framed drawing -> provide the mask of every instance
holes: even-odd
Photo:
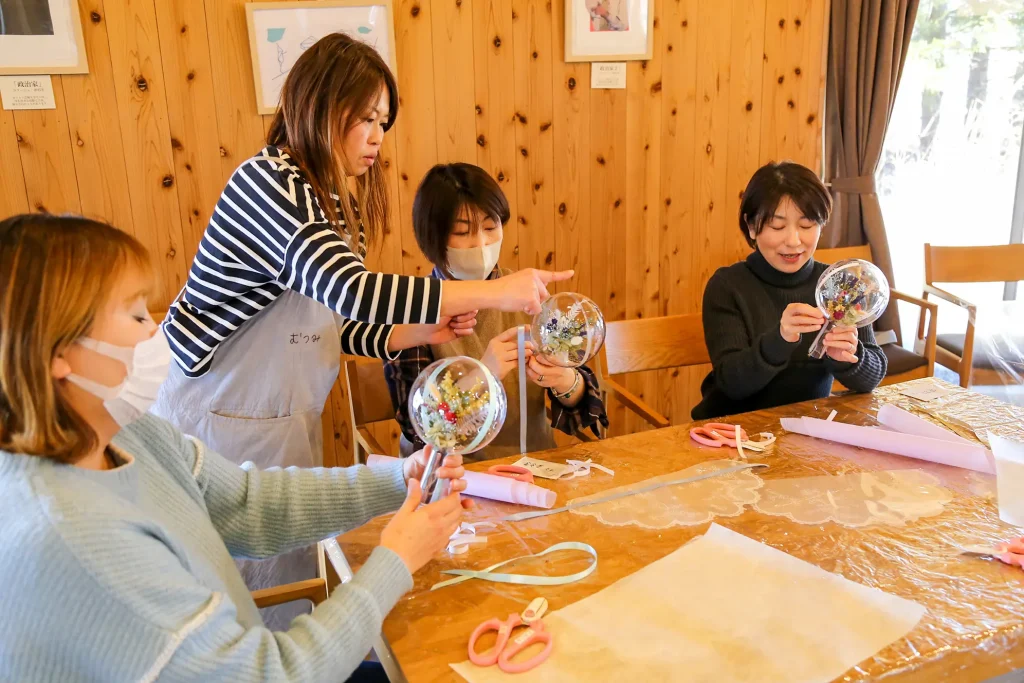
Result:
[[[650,0],[566,0],[565,23],[565,62],[646,60],[652,57],[653,12]]]
[[[78,4],[78,0],[0,0],[0,74],[7,75],[63,74],[88,73],[88,64]]]
[[[290,0],[292,1],[250,2],[246,4],[246,11],[258,112],[262,114],[273,114],[277,107],[281,88],[290,69],[302,53],[321,38],[331,33],[343,32],[374,47],[394,73],[396,68],[394,26],[392,0]]]

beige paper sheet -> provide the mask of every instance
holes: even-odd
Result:
[[[926,612],[921,605],[850,581],[713,523],[704,536],[593,595],[544,617],[545,626],[555,635],[554,651],[547,661],[529,673],[509,675],[494,667],[479,668],[467,661],[451,666],[470,683],[600,681],[675,681],[691,683],[825,683],[909,632]]]

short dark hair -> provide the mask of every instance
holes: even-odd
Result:
[[[756,237],[773,217],[783,198],[789,197],[806,218],[822,226],[828,222],[832,208],[832,199],[828,190],[815,173],[806,167],[793,162],[769,162],[754,173],[742,195],[739,224],[743,236],[751,247],[755,246],[755,241],[750,235],[751,230]]]
[[[448,278],[453,277],[450,271],[447,256],[447,243],[460,209],[465,206],[478,208],[493,220],[507,224],[510,218],[510,210],[507,199],[497,182],[483,169],[476,165],[464,163],[438,164],[427,172],[417,189],[412,210],[414,233],[420,250]]]

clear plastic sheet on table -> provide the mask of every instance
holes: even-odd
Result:
[[[981,680],[1024,666],[1024,571],[1000,563],[961,555],[957,548],[967,544],[994,544],[1021,532],[998,520],[993,476],[850,447],[782,431],[778,418],[805,415],[824,418],[835,407],[838,421],[866,425],[877,424],[873,416],[882,402],[892,402],[968,437],[987,430],[1024,435],[1024,410],[929,378],[912,384],[943,387],[949,394],[928,404],[902,395],[899,386],[881,388],[872,396],[846,396],[747,414],[738,420],[749,433],[770,431],[779,438],[770,452],[756,458],[770,465],[757,473],[764,480],[907,469],[924,471],[950,493],[941,513],[899,525],[880,523],[856,528],[836,523],[802,524],[781,516],[766,516],[749,507],[740,515],[715,519],[719,524],[857,582],[921,603],[928,611],[918,626],[908,635],[847,672],[841,680],[863,681],[892,676],[904,681]],[[460,681],[447,665],[465,659],[468,636],[482,620],[522,610],[531,599],[543,594],[553,611],[588,596],[664,556],[706,531],[707,524],[650,529],[633,525],[613,526],[591,515],[563,513],[516,523],[502,523],[464,556],[441,555],[415,576],[415,587],[388,616],[384,630],[410,681]],[[557,460],[590,458],[615,470],[614,478],[595,471],[589,477],[540,483],[559,492],[558,505],[608,489],[638,483],[711,460],[736,458],[735,450],[710,448],[691,442],[686,425],[534,455]],[[429,587],[448,576],[439,572],[453,568],[479,569],[516,556],[536,553],[561,540],[590,543],[599,553],[598,570],[575,584],[543,588],[471,581],[435,591]],[[583,553],[562,553],[506,568],[534,574],[563,575],[583,570],[591,560]],[[338,539],[355,566],[361,564],[378,541],[384,518]],[[485,501],[467,515],[470,520],[494,520],[523,508]]]

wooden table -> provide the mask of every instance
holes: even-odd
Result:
[[[762,459],[770,465],[758,473],[764,480],[866,471],[919,468],[935,475],[954,496],[942,514],[899,527],[879,524],[853,529],[831,522],[813,526],[748,510],[739,516],[716,519],[717,523],[844,577],[924,604],[928,613],[909,635],[847,672],[843,681],[875,680],[924,681],[980,681],[1024,667],[1024,572],[998,563],[960,556],[954,548],[967,543],[994,543],[1015,535],[1015,530],[997,519],[994,477],[845,446],[785,432],[778,426],[780,417],[809,415],[824,418],[835,408],[841,422],[876,425],[873,415],[884,401],[915,408],[915,402],[899,394],[899,386],[881,388],[876,394],[838,397],[751,413],[735,418],[750,433],[770,431],[778,436],[773,453]],[[599,552],[599,569],[582,582],[542,589],[553,610],[567,606],[658,560],[707,530],[707,524],[650,530],[635,526],[611,527],[592,517],[564,513],[512,524],[504,523],[482,544],[459,556],[441,555],[416,575],[414,589],[400,601],[385,622],[384,633],[407,679],[413,683],[462,680],[448,665],[465,660],[468,635],[481,620],[521,610],[538,592],[538,588],[471,581],[430,593],[429,587],[446,577],[441,569],[484,567],[502,560],[539,551],[559,541],[574,540],[591,544]],[[705,460],[736,457],[734,452],[700,446],[689,439],[686,425],[533,454],[546,460],[591,459],[614,469],[614,478],[595,471],[590,477],[543,483],[559,493],[558,505],[578,497],[681,470]],[[1006,433],[1024,434],[1024,410],[945,384],[954,393],[936,404],[955,418],[957,432],[971,434],[965,425],[980,425]],[[337,539],[354,567],[360,566],[378,541],[385,517]],[[530,562],[529,573],[566,574],[586,567],[586,558]],[[469,520],[493,519],[523,508],[480,500]],[[475,470],[516,458],[473,465]]]

